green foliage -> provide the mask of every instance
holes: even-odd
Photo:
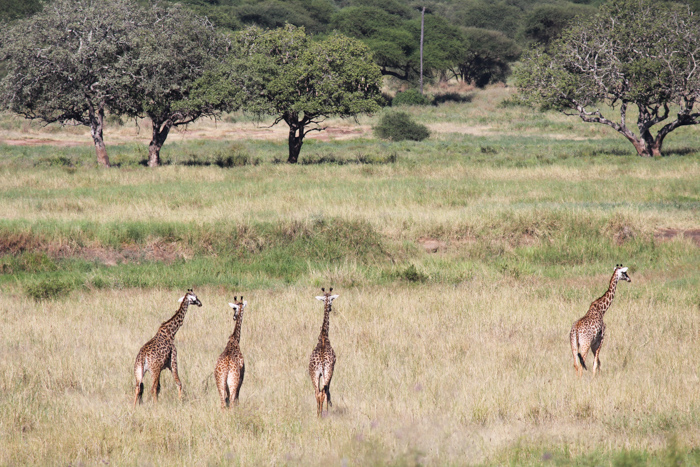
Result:
[[[27,296],[37,301],[48,300],[52,300],[69,294],[74,287],[70,281],[57,278],[58,277],[52,277],[25,284],[25,292]]]
[[[595,11],[594,7],[579,5],[549,4],[537,6],[526,15],[522,22],[518,35],[528,42],[540,44],[546,46],[555,39],[559,37],[566,27],[573,22],[575,18],[579,17],[579,19],[592,15]]]
[[[325,118],[333,116],[345,118],[376,111],[379,107],[381,76],[378,68],[373,62],[368,48],[357,40],[336,33],[319,42],[312,42],[303,29],[289,25],[284,28],[268,31],[252,28],[243,31],[235,37],[234,49],[229,58],[215,71],[205,75],[199,83],[199,96],[212,102],[231,108],[240,107],[256,115],[274,115],[276,124],[284,119],[290,130],[288,162],[296,163],[306,133],[322,129],[319,125]]]
[[[410,116],[404,112],[388,112],[381,116],[380,123],[372,129],[379,138],[397,141],[411,140],[412,141],[422,141],[430,136],[430,132],[426,126],[419,124],[412,120]]]
[[[515,42],[502,33],[478,28],[465,28],[463,32],[465,40],[469,44],[466,51],[458,62],[458,75],[464,81],[473,83],[478,87],[483,87],[488,84],[506,80],[510,72],[509,64],[520,57],[521,49]]]
[[[13,21],[19,19],[25,18],[42,10],[42,4],[41,0],[3,0],[0,4],[0,23]]]
[[[431,103],[430,99],[419,91],[415,89],[409,89],[402,92],[398,92],[391,102],[391,106],[413,105],[417,105],[421,106],[430,105]]]

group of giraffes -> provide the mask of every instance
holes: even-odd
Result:
[[[189,305],[193,304],[201,307],[202,303],[191,289],[180,300],[180,307],[172,318],[161,324],[155,336],[141,348],[136,358],[134,369],[136,380],[134,406],[142,400],[144,374],[150,370],[153,375],[152,396],[156,402],[160,389],[160,373],[165,368],[170,369],[178,389],[178,396],[182,397],[182,387],[177,368],[177,353],[174,343],[174,336],[182,325]],[[604,315],[612,303],[619,280],[632,282],[627,273],[628,268],[619,263],[615,268],[607,290],[604,295],[592,302],[587,313],[580,319],[573,323],[570,333],[571,348],[574,360],[574,367],[579,377],[586,368],[585,359],[589,349],[593,351],[593,376],[600,368],[600,353],[605,335]],[[234,311],[235,327],[224,350],[218,358],[214,372],[216,383],[220,396],[222,409],[229,407],[232,399],[234,404],[238,403],[240,389],[244,378],[245,368],[244,359],[239,346],[242,321],[247,302],[236,296],[233,303],[228,304]],[[329,328],[329,319],[332,303],[339,295],[332,295],[332,288],[327,292],[322,288],[323,295],[315,297],[324,303],[324,318],[317,344],[311,355],[308,370],[314,388],[317,405],[317,416],[322,416],[324,401],[327,409],[332,406],[330,389],[336,358],[328,336]]]
[[[182,325],[189,305],[203,306],[191,288],[179,301],[180,305],[173,317],[161,324],[155,336],[142,346],[136,358],[134,369],[136,380],[134,406],[141,402],[144,389],[143,380],[145,373],[150,370],[153,376],[152,395],[156,402],[160,391],[160,374],[163,369],[170,369],[177,387],[179,397],[182,398],[182,385],[178,373],[176,348],[174,344],[175,335]],[[244,359],[239,347],[243,314],[248,302],[236,296],[233,303],[228,303],[234,312],[235,327],[224,350],[217,360],[214,373],[216,384],[221,400],[221,409],[227,409],[231,403],[237,404],[244,377],[245,367]],[[323,295],[315,297],[324,303],[324,318],[317,344],[311,354],[308,371],[314,388],[317,404],[317,416],[321,416],[325,401],[327,410],[332,406],[330,389],[336,358],[328,336],[329,330],[329,317],[332,307],[332,302],[339,296],[332,294],[332,288],[327,292],[322,288]]]

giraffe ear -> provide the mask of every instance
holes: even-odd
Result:
[[[184,300],[185,296],[182,296],[178,301],[178,303],[180,303]]]
[[[229,303],[229,306],[236,311],[240,310],[239,309],[239,306],[233,303]]]
[[[337,295],[333,295],[329,296],[329,301],[331,302],[335,300],[335,299],[339,297],[339,295],[335,294]]]
[[[242,303],[242,307],[240,308],[245,309],[247,305],[247,301],[243,301]]]
[[[314,298],[318,299],[316,300],[325,301],[325,298],[327,297],[323,296],[317,296]]]

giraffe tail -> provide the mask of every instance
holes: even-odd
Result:
[[[577,355],[580,363],[584,370],[587,370],[587,368],[584,361],[582,356],[579,351],[579,353]]]

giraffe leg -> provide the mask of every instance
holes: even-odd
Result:
[[[221,402],[221,409],[224,410],[228,407],[229,399],[229,391],[226,383],[228,370],[217,365],[215,372],[215,379],[218,391],[220,396]]]
[[[600,372],[600,362],[599,357],[600,351],[602,347],[602,337],[600,340],[592,343],[591,349],[593,353],[594,357],[593,372],[594,377],[599,370]]]
[[[159,393],[161,388],[160,385],[160,374],[162,370],[161,368],[154,368],[152,371],[153,377],[153,381],[151,391],[154,403],[157,403]]]
[[[176,384],[178,389],[178,395],[179,399],[182,399],[182,385],[179,377],[177,363],[177,352],[175,347],[173,345],[170,358],[170,367]]]

